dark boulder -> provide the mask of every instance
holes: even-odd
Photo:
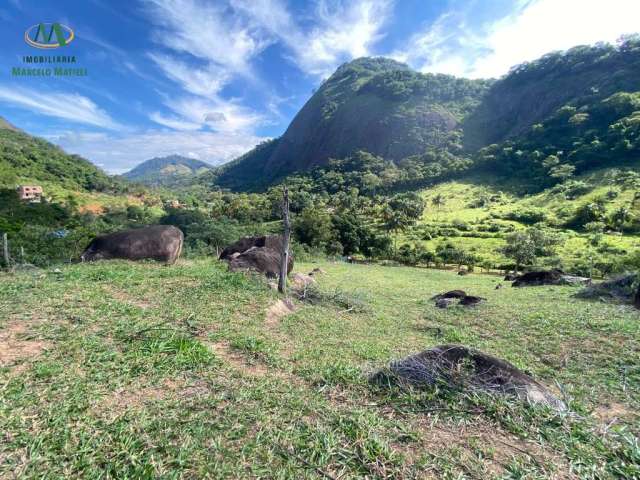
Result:
[[[229,270],[234,271],[252,271],[263,274],[268,278],[276,278],[279,276],[281,255],[278,251],[263,247],[253,247],[231,259],[229,263]],[[287,275],[293,269],[293,260],[289,258]]]
[[[465,297],[460,299],[459,304],[465,306],[474,306],[479,304],[485,301],[486,299],[481,297],[469,295],[465,296]]]
[[[269,278],[275,278],[279,276],[282,246],[282,236],[273,235],[271,236],[247,237],[241,239],[224,249],[219,258],[229,261],[229,269],[232,271],[239,271],[244,270],[257,272],[263,274]],[[287,274],[293,270],[294,261],[291,255],[289,255],[287,269]]]
[[[271,235],[269,236],[263,236],[245,237],[226,247],[220,254],[219,259],[223,260],[227,259],[236,253],[242,253],[254,247],[263,248],[267,248],[275,250],[279,252],[282,250],[282,242],[283,240],[281,235]]]
[[[462,290],[453,290],[440,294],[436,295],[431,299],[433,300],[444,299],[452,298],[457,299],[463,298],[468,294]]]
[[[435,305],[436,307],[444,309],[454,305],[456,303],[456,299],[454,298],[440,298],[436,300]]]
[[[459,270],[457,274],[460,276],[464,276],[468,274],[468,271],[464,270]]]
[[[447,385],[454,389],[471,392],[478,391],[515,396],[532,404],[544,405],[559,411],[564,411],[566,407],[563,402],[554,395],[543,385],[507,361],[474,349],[460,345],[441,345],[391,363],[388,367],[374,374],[370,380],[377,385],[404,384],[416,386],[436,386]]]
[[[560,283],[564,274],[561,270],[553,269],[555,270],[543,271],[533,271],[522,274],[516,278],[512,285],[514,287],[528,286],[545,285],[552,285]]]
[[[105,235],[99,236],[92,240],[81,256],[81,261],[89,261],[115,259],[140,260],[145,259],[152,259],[173,264],[181,254],[184,238],[183,232],[174,226],[160,225],[146,227],[123,231]]]

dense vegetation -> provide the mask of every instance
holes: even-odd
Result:
[[[0,126],[0,187],[6,187],[15,188],[16,184],[22,183],[41,182],[52,182],[69,190],[84,191],[107,191],[120,192],[122,185],[90,162],[76,155],[69,155],[59,148],[44,140],[22,132]]]
[[[171,223],[186,231],[187,253],[210,254],[243,233],[274,232],[279,228],[281,188],[285,182],[290,191],[297,255],[311,253],[394,260],[407,264],[450,265],[499,269],[536,265],[557,266],[579,273],[602,276],[632,268],[640,262],[633,254],[640,228],[640,185],[638,147],[640,96],[635,85],[640,41],[631,38],[617,46],[582,47],[554,54],[515,68],[504,78],[494,82],[467,81],[441,75],[423,75],[387,59],[361,59],[342,66],[316,92],[282,137],[266,142],[221,168],[179,181],[180,189],[145,189],[111,180],[98,170],[42,141],[10,130],[2,130],[4,151],[22,145],[22,155],[10,157],[15,165],[23,156],[33,160],[21,170],[37,180],[59,179],[60,184],[89,191],[89,199],[69,192],[55,201],[37,206],[7,202],[0,219],[15,246],[24,246],[28,260],[41,264],[48,256],[43,245],[52,245],[56,260],[74,258],[85,239],[93,233],[148,223]],[[106,179],[128,194],[124,203],[104,206],[95,196]],[[562,88],[562,93],[549,93],[535,110],[530,95],[546,85]],[[138,168],[154,174],[178,164],[169,157]],[[64,240],[35,241],[61,229],[68,231],[63,238],[82,238],[71,246],[60,247]],[[469,149],[469,136],[502,141],[477,150]],[[493,137],[479,131],[478,124],[505,130]],[[516,118],[537,123],[506,131]],[[298,159],[280,170],[284,150]],[[55,152],[59,170],[50,173],[49,151]],[[372,128],[367,116],[384,126],[384,135]],[[527,106],[527,115],[517,116],[517,105]],[[256,193],[231,192],[225,189],[260,191]],[[468,191],[457,186],[474,184]]]

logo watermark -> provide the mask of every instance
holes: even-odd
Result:
[[[55,55],[22,55],[23,66],[11,67],[11,75],[15,77],[80,77],[87,76],[87,68],[76,66],[76,55],[68,55],[59,54]],[[75,33],[73,29],[60,23],[48,23],[42,22],[28,28],[24,34],[24,40],[29,46],[40,49],[49,50],[68,46],[75,38]]]
[[[25,42],[32,47],[43,49],[51,49],[65,46],[72,42],[75,37],[74,31],[69,27],[59,23],[39,23],[26,30],[24,36]]]

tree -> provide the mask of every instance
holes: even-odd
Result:
[[[514,260],[516,265],[516,271],[520,270],[520,267],[524,265],[533,265],[539,256],[552,256],[555,252],[555,247],[559,242],[557,238],[539,229],[530,228],[524,231],[513,232],[507,236],[506,240],[507,244],[500,250],[506,257]]]
[[[382,212],[383,226],[389,232],[393,232],[397,235],[398,231],[403,231],[417,222],[421,218],[425,205],[424,200],[418,195],[414,193],[406,193],[392,197],[383,208]]]
[[[622,231],[623,225],[632,219],[632,215],[630,211],[627,207],[622,206],[612,213],[610,218],[612,224],[614,228],[618,229],[618,231]]]
[[[321,206],[315,207],[306,207],[295,219],[293,229],[297,239],[301,242],[313,247],[325,247],[333,239],[331,218],[325,207]]]

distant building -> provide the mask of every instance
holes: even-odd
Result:
[[[25,185],[17,187],[17,192],[20,200],[29,202],[34,203],[38,203],[42,200],[43,190],[41,186],[30,186]]]

